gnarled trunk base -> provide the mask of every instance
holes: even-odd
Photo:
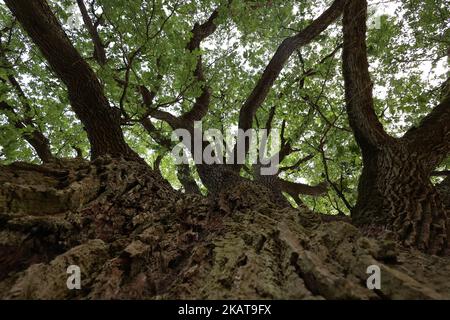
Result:
[[[414,155],[406,151],[398,144],[365,157],[365,163],[358,190],[358,202],[352,213],[353,222],[369,232],[379,233],[380,230],[392,232],[394,237],[409,247],[414,247],[431,254],[445,255],[449,253],[450,225],[449,214],[442,197],[430,181],[430,174],[422,167],[420,159],[414,159]]]
[[[2,298],[79,299],[141,298],[146,299],[206,298],[261,299],[348,299],[450,298],[450,258],[431,256],[404,248],[389,240],[374,240],[363,236],[357,228],[345,222],[323,222],[319,215],[311,212],[279,207],[268,199],[269,190],[254,186],[249,182],[240,183],[221,193],[221,203],[226,203],[227,211],[199,195],[175,193],[159,176],[140,163],[101,158],[92,163],[77,163],[57,168],[46,166],[27,169],[2,168],[0,176],[1,221],[0,242],[0,294]],[[381,290],[372,291],[366,288],[366,268],[372,264],[381,267]],[[82,290],[67,290],[67,267],[73,264],[82,268]]]

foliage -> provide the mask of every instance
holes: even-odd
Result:
[[[166,155],[161,164],[162,174],[176,187],[180,186],[176,174],[176,167],[167,152],[143,130],[137,119],[146,112],[136,87],[143,84],[157,93],[154,104],[161,109],[177,114],[187,111],[201,92],[202,83],[195,80],[194,72],[198,55],[202,53],[206,82],[211,87],[212,97],[210,109],[204,120],[204,128],[232,127],[236,125],[240,108],[281,41],[304,27],[328,5],[331,1],[267,1],[235,1],[227,8],[225,0],[152,0],[106,0],[86,1],[91,19],[99,22],[98,31],[107,52],[108,63],[102,67],[94,60],[91,36],[83,25],[82,20],[75,1],[54,1],[49,1],[75,46],[96,71],[112,106],[123,110],[130,118],[123,127],[127,141],[133,149],[151,163],[162,153]],[[291,166],[300,158],[313,154],[311,161],[282,174],[286,179],[314,184],[327,180],[335,185],[350,204],[355,204],[357,183],[361,168],[361,157],[346,119],[341,65],[339,45],[342,41],[341,27],[339,22],[332,26],[315,41],[291,58],[256,117],[255,125],[263,126],[272,106],[277,106],[273,126],[279,128],[286,119],[286,134],[298,151],[288,156],[281,166]],[[399,136],[421,119],[439,99],[440,87],[447,77],[447,51],[450,45],[448,0],[404,0],[387,2],[396,11],[381,17],[380,29],[370,28],[367,41],[376,98],[376,112],[389,132]],[[4,5],[0,3],[0,23],[1,37],[0,98],[14,106],[20,116],[29,113],[36,125],[50,140],[52,151],[57,157],[71,157],[75,155],[74,147],[80,148],[86,158],[89,154],[89,145],[82,125],[71,110],[65,88]],[[39,162],[34,152],[21,136],[23,129],[18,130],[4,112],[0,116],[0,162],[7,163],[19,160]],[[216,7],[220,7],[217,31],[203,43],[201,49],[189,53],[186,49],[194,22],[204,22]],[[326,196],[319,198],[304,198],[305,202],[316,210],[325,213],[349,212],[340,195],[332,187]],[[13,75],[23,88],[32,110],[25,111],[23,100],[5,79]],[[167,124],[154,120],[156,125],[166,137],[170,137],[170,129]],[[386,3],[371,1],[371,8],[379,12]],[[127,89],[117,78],[130,82]]]

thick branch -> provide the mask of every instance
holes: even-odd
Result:
[[[196,100],[191,110],[181,116],[182,121],[189,121],[187,122],[200,121],[206,114],[209,107],[211,94],[209,86],[205,82],[206,80],[203,71],[202,55],[198,54],[196,68],[194,72],[194,75],[197,81],[202,84],[202,91],[200,95]],[[192,30],[192,37],[186,47],[187,50],[192,53],[196,50],[200,50],[200,46],[201,42],[214,33],[217,28],[215,21],[219,14],[216,8],[210,16],[207,21],[202,24],[195,24]]]
[[[172,128],[172,129],[185,128],[187,129],[189,126],[186,121],[182,121],[180,118],[175,116],[169,112],[164,111],[160,110],[151,110],[153,111],[149,114],[154,118],[163,121],[167,122]]]
[[[239,129],[247,130],[252,127],[253,120],[257,110],[262,104],[266,98],[271,88],[287,61],[294,51],[309,43],[322,32],[341,15],[346,0],[335,0],[331,6],[307,27],[294,36],[284,40],[278,48],[276,52],[267,66],[258,82],[240,110],[239,121]]]
[[[214,33],[218,26],[215,24],[215,20],[218,16],[218,11],[216,8],[209,17],[207,21],[202,24],[195,23],[195,24],[192,30],[192,37],[186,47],[190,52],[199,49],[201,42]]]
[[[171,149],[173,144],[171,140],[163,136],[160,131],[156,128],[149,118],[144,118],[141,122],[141,123],[145,129],[154,140],[160,145],[166,149],[169,150]]]
[[[201,194],[201,192],[198,186],[191,173],[191,170],[188,164],[182,164],[177,166],[177,176],[184,189],[185,193]]]
[[[66,84],[70,101],[73,109],[85,127],[91,144],[93,158],[106,154],[114,156],[130,156],[134,158],[139,158],[125,142],[120,126],[119,117],[114,116],[99,81],[94,72],[74,47],[67,36],[45,0],[6,0],[5,3],[43,54],[60,79]]]
[[[94,58],[101,66],[105,65],[107,60],[104,46],[99,35],[96,27],[92,21],[89,15],[83,0],[76,0],[81,13],[85,25],[91,37],[91,39],[94,45]]]
[[[276,110],[276,106],[272,106],[269,112],[265,127],[266,131],[267,129],[268,134],[270,134],[272,129],[273,121],[273,120],[275,116]]]
[[[433,171],[431,174],[431,176],[450,176],[450,170],[446,170],[442,171]]]
[[[374,111],[374,105],[372,93],[372,82],[368,71],[369,66],[367,58],[367,49],[365,40],[366,34],[367,3],[366,0],[360,0],[356,1],[348,1],[345,7],[343,21],[344,46],[343,53],[343,65],[347,108],[347,112],[349,117],[349,121],[358,143],[363,150],[370,146],[375,147],[381,144],[390,138],[384,130]]]
[[[283,191],[294,197],[294,195],[298,196],[299,194],[306,195],[317,196],[315,197],[320,196],[327,192],[327,183],[322,183],[316,186],[312,186],[300,183],[297,183],[288,181],[278,178],[278,180],[282,190]]]
[[[417,128],[410,129],[403,137],[409,144],[412,151],[421,153],[425,159],[426,166],[429,170],[433,170],[450,152],[450,78],[444,88],[444,97],[440,104],[433,109],[421,122]]]
[[[153,101],[156,95],[156,91],[150,91],[145,86],[141,86],[139,89],[144,101],[144,105],[149,109],[147,114],[159,120],[165,121],[174,129],[184,128],[192,131],[193,127],[194,121],[199,121],[205,116],[208,110],[211,95],[209,86],[205,82],[205,78],[203,72],[202,58],[200,54],[197,58],[196,68],[194,72],[194,76],[198,82],[202,83],[202,92],[195,102],[191,110],[178,117],[175,116],[168,112],[156,109],[152,109]],[[200,49],[201,42],[213,33],[217,28],[215,21],[218,16],[218,11],[216,8],[210,16],[207,21],[202,24],[196,23],[192,30],[192,36],[186,47],[187,51],[192,52]],[[141,122],[144,126],[148,126],[147,115],[144,118]]]

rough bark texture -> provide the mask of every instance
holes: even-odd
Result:
[[[448,211],[449,213],[450,207],[450,176],[447,176],[436,188],[439,193],[441,200]]]
[[[184,189],[185,193],[201,194],[201,192],[196,182],[191,173],[191,170],[188,164],[182,164],[177,167],[177,176]]]
[[[357,204],[352,213],[352,220],[358,225],[363,226],[369,231],[375,231],[380,228],[395,232],[398,238],[403,241],[405,245],[412,246],[434,254],[444,254],[449,251],[450,225],[448,217],[448,207],[446,208],[438,192],[431,182],[428,172],[424,169],[420,162],[399,143],[384,148],[365,157],[363,172],[359,183]]]
[[[409,132],[399,140],[388,135],[375,114],[372,93],[372,84],[369,73],[365,38],[366,32],[367,1],[360,1],[348,1],[344,11],[343,20],[344,45],[343,52],[343,65],[348,117],[356,140],[362,151],[364,169],[359,183],[357,204],[352,213],[353,221],[370,232],[377,232],[381,229],[391,230],[406,245],[415,247],[433,254],[445,254],[449,251],[450,228],[449,214],[430,180],[431,171],[448,153],[448,143],[449,125],[447,119],[450,108],[448,95],[422,122],[419,128]],[[422,132],[423,137],[419,138],[414,132]],[[428,128],[434,123],[433,131]]]
[[[82,14],[84,24],[88,31],[93,43],[94,47],[94,57],[97,62],[102,66],[106,64],[107,60],[106,54],[105,47],[98,33],[97,26],[92,20],[89,15],[88,11],[85,5],[84,0],[77,0],[77,3],[80,10],[81,16]]]
[[[32,166],[19,164],[0,168],[0,298],[79,299],[141,298],[147,299],[202,298],[363,299],[429,299],[450,298],[450,258],[425,255],[417,251],[403,248],[387,238],[371,239],[364,236],[353,226],[345,222],[323,222],[319,214],[280,207],[270,201],[270,191],[247,182],[238,183],[223,193],[223,200],[227,205],[227,212],[201,196],[176,192],[157,174],[141,163],[101,158],[91,163],[76,160],[54,165]],[[376,264],[381,268],[381,290],[372,291],[366,288],[366,267]],[[82,273],[82,290],[68,290],[66,268],[73,264],[80,266]]]

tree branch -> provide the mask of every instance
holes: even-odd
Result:
[[[326,193],[328,188],[327,187],[327,183],[322,183],[316,186],[312,186],[300,183],[291,182],[278,178],[279,183],[282,190],[283,191],[294,197],[294,195],[298,197],[299,194],[306,195],[314,196],[318,197]]]
[[[331,185],[333,189],[339,197],[350,212],[353,210],[353,206],[349,203],[344,194],[331,179],[329,175],[329,171],[328,167],[327,160],[324,149],[323,150],[323,145],[320,145],[320,150],[322,158],[322,162],[324,167],[325,174],[327,182]]]
[[[156,128],[149,118],[144,118],[141,122],[141,123],[145,129],[153,139],[154,140],[160,145],[166,149],[169,150],[173,147],[173,142],[169,139],[163,136],[160,131]]]
[[[27,97],[20,84],[11,72],[7,74],[7,79],[0,78],[0,80],[6,84],[8,81],[16,93],[24,109],[24,116],[20,118],[13,106],[4,101],[0,101],[0,110],[5,111],[9,122],[19,129],[23,129],[22,137],[32,146],[36,153],[43,163],[51,162],[57,158],[52,154],[49,141],[41,131],[36,126],[31,115],[31,107]],[[0,57],[2,58],[2,62],[6,64],[6,68],[12,72],[13,68],[6,57],[5,50],[2,46],[2,42],[0,38]]]
[[[107,154],[114,156],[123,156],[138,159],[138,155],[128,147],[124,139],[120,126],[120,119],[114,115],[100,83],[94,72],[74,47],[65,33],[61,25],[45,0],[6,0],[5,3],[40,50],[55,72],[68,88],[68,96],[74,111],[85,127],[91,146],[91,152],[93,158]]]
[[[197,81],[202,84],[202,91],[199,97],[197,97],[192,109],[184,114],[179,118],[183,121],[189,122],[200,121],[206,114],[209,107],[211,94],[209,85],[204,82],[206,81],[203,70],[202,55],[198,54],[196,68],[194,72],[194,75]],[[201,42],[214,33],[217,28],[215,21],[219,14],[218,9],[215,9],[207,21],[202,24],[195,24],[192,30],[192,37],[186,47],[187,50],[192,53],[196,50],[200,50]]]
[[[314,154],[310,154],[303,158],[300,158],[295,164],[290,166],[282,167],[278,170],[283,171],[293,170],[297,168],[302,164],[307,162],[313,158],[314,158]]]
[[[384,130],[375,113],[372,92],[372,83],[369,73],[369,66],[367,58],[367,49],[365,40],[366,34],[367,4],[366,0],[360,0],[356,1],[348,1],[345,7],[343,18],[344,47],[343,52],[343,65],[347,110],[349,121],[358,143],[363,150],[370,146],[375,147],[391,139]]]
[[[199,121],[205,116],[208,110],[211,95],[209,86],[204,83],[205,79],[203,71],[202,58],[200,54],[197,58],[196,68],[194,72],[194,76],[198,82],[203,83],[202,88],[202,92],[195,102],[192,108],[181,116],[177,117],[168,112],[156,109],[151,109],[154,99],[156,95],[156,91],[150,91],[144,86],[140,87],[141,94],[148,109],[148,115],[155,118],[166,122],[174,129],[185,128],[183,129],[192,130],[194,126],[194,121]],[[217,8],[210,16],[207,21],[202,24],[195,23],[195,24],[192,30],[192,36],[186,47],[187,51],[192,52],[200,49],[201,42],[214,33],[217,28],[215,21],[219,13]],[[148,116],[146,114],[144,118]]]
[[[201,194],[201,192],[198,186],[191,173],[191,170],[188,164],[181,164],[177,166],[177,176],[184,189],[185,193]]]
[[[450,153],[450,77],[443,86],[443,98],[440,104],[435,107],[427,116],[423,118],[417,128],[414,127],[407,131],[402,139],[408,142],[410,149],[416,152],[420,152],[424,158],[427,169],[432,170]]]
[[[106,63],[107,59],[106,55],[105,48],[98,33],[97,27],[92,21],[87,10],[83,0],[76,0],[79,8],[85,25],[91,37],[91,39],[94,45],[94,57],[97,62],[103,67]]]
[[[266,98],[273,84],[279,75],[284,66],[294,51],[303,46],[309,43],[328,27],[332,23],[341,15],[346,0],[335,0],[331,6],[308,26],[296,35],[284,40],[281,44],[265,69],[253,90],[246,100],[240,111],[239,120],[239,128],[245,130],[252,128],[253,119],[257,110],[262,104]]]
[[[441,171],[433,171],[431,174],[431,176],[450,176],[450,170],[445,170]]]

